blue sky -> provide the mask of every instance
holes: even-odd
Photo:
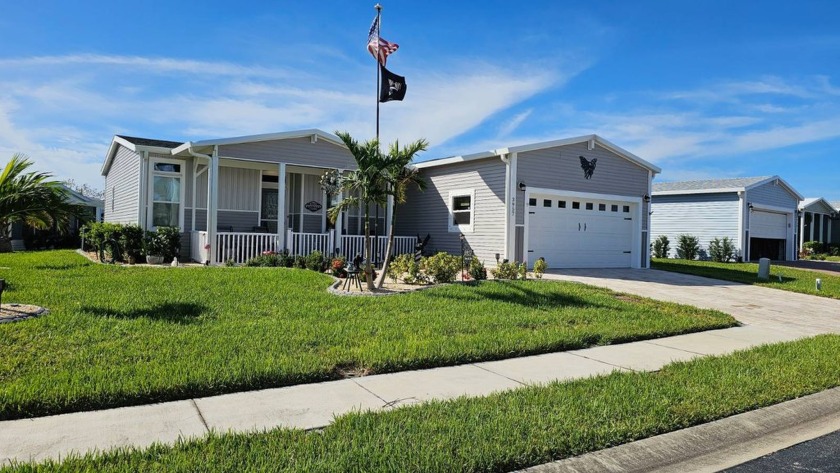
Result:
[[[594,132],[663,168],[657,181],[779,174],[803,194],[840,202],[840,5],[836,2],[746,1],[480,2],[384,1],[382,37],[401,45],[389,59],[388,68],[408,79],[406,101],[382,104],[382,141],[428,139],[432,145],[423,160]],[[372,1],[270,2],[218,1],[71,2],[46,0],[35,2],[3,2],[0,18],[0,157],[24,152],[43,170],[100,188],[105,187],[99,171],[113,133],[182,141],[312,128],[348,131],[362,139],[374,136],[376,64],[365,48],[367,31],[375,12]]]

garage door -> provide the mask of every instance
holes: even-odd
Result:
[[[755,210],[750,213],[750,236],[756,238],[783,239],[787,239],[787,214]]]
[[[530,265],[539,257],[545,258],[549,268],[596,268],[631,267],[635,210],[636,204],[627,202],[545,195],[531,195],[528,204],[529,219],[528,226],[528,260]]]

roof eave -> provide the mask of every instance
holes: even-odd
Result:
[[[766,184],[775,180],[779,182],[790,194],[794,196],[800,201],[804,200],[804,197],[800,194],[788,183],[783,179],[777,175],[774,175],[762,181],[757,182],[745,187],[745,190],[749,190]]]
[[[746,189],[742,187],[734,187],[730,188],[699,189],[675,190],[670,190],[662,191],[652,190],[652,196],[678,195],[691,194],[703,194],[726,193],[733,193],[742,192]]]

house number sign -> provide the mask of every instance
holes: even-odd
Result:
[[[316,212],[322,209],[322,204],[316,201],[308,201],[304,206],[305,208],[311,212]]]

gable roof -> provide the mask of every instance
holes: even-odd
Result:
[[[829,214],[836,211],[836,207],[835,207],[830,203],[823,198],[820,197],[816,198],[807,198],[803,200],[800,204],[798,208],[801,212],[803,210],[807,210],[810,212],[816,212]]]
[[[104,200],[96,198],[87,196],[70,188],[63,184],[61,186],[66,193],[68,202],[74,204],[95,207],[104,207]]]
[[[834,209],[840,212],[840,201],[832,201],[830,203]]]
[[[101,175],[105,176],[108,172],[119,147],[122,146],[134,152],[143,151],[155,152],[165,154],[170,153],[172,149],[180,145],[181,142],[143,138],[120,135],[114,135],[112,141],[106,154],[106,159],[101,169]]]
[[[801,201],[803,197],[785,181],[778,176],[747,177],[721,179],[686,181],[653,183],[653,195],[669,195],[692,194],[739,192],[746,191],[760,186],[773,181],[777,181],[792,195]]]
[[[557,140],[534,143],[497,149],[471,154],[437,159],[415,163],[414,166],[419,169],[441,166],[504,155],[512,153],[519,153],[562,146],[589,142],[596,143],[614,153],[654,173],[660,173],[662,169],[595,134],[581,136]]]
[[[172,150],[172,155],[182,155],[189,154],[189,150],[204,154],[211,152],[214,146],[239,144],[265,141],[291,139],[298,138],[307,137],[311,138],[314,142],[321,139],[339,146],[345,147],[344,142],[337,136],[319,129],[307,129],[294,131],[242,136],[227,138],[204,140],[193,142],[187,142],[180,144]]]

